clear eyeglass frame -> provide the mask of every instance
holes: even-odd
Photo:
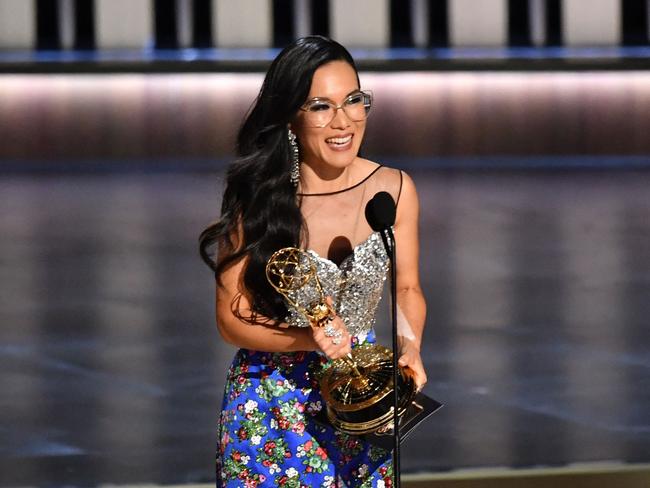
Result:
[[[359,122],[366,119],[372,106],[373,98],[372,92],[368,90],[359,90],[348,95],[344,101],[339,105],[327,98],[314,98],[309,100],[299,109],[305,113],[305,121],[308,127],[323,128],[330,124],[335,117],[339,109],[343,109],[344,112],[349,119],[355,122]]]

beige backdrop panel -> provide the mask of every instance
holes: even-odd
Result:
[[[265,0],[213,0],[213,25],[216,47],[266,48],[272,46],[272,2]]]
[[[36,17],[34,0],[0,0],[0,49],[10,48],[13,49],[31,49],[35,44],[35,21]]]
[[[449,0],[449,27],[450,45],[457,47],[486,46],[503,46],[507,44],[507,5],[506,0]]]
[[[96,38],[98,48],[111,49],[119,48],[134,49],[140,49],[150,46],[153,40],[153,25],[154,21],[152,0],[96,0],[95,5]]]
[[[592,46],[596,45],[613,46],[621,45],[621,0],[590,0],[586,2],[582,0],[563,0],[562,5],[563,33],[565,44],[569,46]]]
[[[333,38],[349,48],[380,48],[387,47],[390,41],[389,5],[388,0],[330,0],[330,32]]]

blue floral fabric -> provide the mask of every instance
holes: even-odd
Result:
[[[392,487],[392,469],[389,452],[366,443],[362,439],[335,430],[331,426],[316,422],[314,418],[324,407],[316,378],[318,373],[326,364],[326,358],[315,352],[271,353],[239,349],[228,372],[222,411],[219,419],[217,457],[217,487],[272,487],[281,486],[292,488]],[[375,342],[372,332],[363,342]],[[353,337],[353,347],[360,341]]]

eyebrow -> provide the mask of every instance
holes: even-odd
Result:
[[[335,103],[332,99],[328,97],[323,97],[318,96],[310,98],[304,103],[307,103],[314,100],[326,100]],[[346,96],[345,94],[344,100],[346,99],[353,94],[358,93],[356,92],[361,92],[361,88],[357,88],[349,92]]]

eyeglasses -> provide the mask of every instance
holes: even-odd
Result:
[[[366,119],[372,105],[372,93],[368,91],[358,91],[351,94],[345,99],[341,105],[337,105],[329,99],[323,98],[314,98],[305,103],[300,109],[305,112],[304,120],[306,125],[310,127],[321,128],[326,127],[335,117],[338,109],[342,109],[350,120],[357,122],[362,121]]]

